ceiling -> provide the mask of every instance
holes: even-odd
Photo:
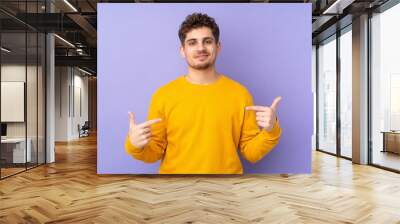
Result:
[[[12,47],[17,50],[24,51],[25,38],[22,38],[27,28],[29,31],[50,32],[54,32],[59,36],[55,38],[56,50],[56,65],[80,66],[96,73],[97,41],[97,3],[105,2],[112,3],[148,3],[157,2],[168,3],[184,1],[150,0],[117,0],[47,0],[47,9],[46,6],[46,0],[33,0],[29,1],[13,0],[1,0],[0,5],[0,19],[1,29],[4,34],[2,36],[2,43],[8,43],[8,48]],[[312,3],[312,29],[313,43],[317,43],[325,38],[335,33],[338,28],[343,27],[351,23],[352,17],[369,10],[373,10],[388,0],[275,0],[227,1],[217,0],[211,1],[203,0],[184,2],[217,2],[288,3]],[[33,52],[33,48],[36,48],[35,43],[28,43],[28,52]],[[51,8],[52,13],[49,13]]]

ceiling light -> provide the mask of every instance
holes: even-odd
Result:
[[[91,76],[92,74],[87,71],[82,69],[78,67],[78,71],[79,70],[82,72]]]
[[[54,34],[55,36],[56,37],[68,45],[74,48],[75,48],[75,45],[74,45],[70,42],[60,36],[56,34]]]
[[[7,53],[10,53],[12,51],[4,47],[1,47],[1,51],[3,51]]]
[[[325,10],[324,11],[322,14],[340,14],[344,12],[342,11],[356,0],[337,0]]]
[[[67,1],[69,0],[64,0],[64,1],[73,11],[78,12],[78,10],[69,2]]]

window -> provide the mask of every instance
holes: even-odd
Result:
[[[318,149],[332,153],[336,153],[336,36],[333,36],[325,42],[319,45],[318,50],[318,98],[318,145]]]
[[[351,26],[349,26],[343,30],[340,39],[340,123],[340,145],[340,154],[345,157],[352,158],[352,37]]]
[[[372,123],[371,125],[372,151],[371,158],[373,164],[397,170],[400,170],[400,90],[400,64],[398,59],[400,58],[400,34],[398,31],[398,26],[400,19],[400,6],[399,4],[379,14],[375,14],[371,19],[371,70],[371,100],[370,98],[371,109],[370,114]]]

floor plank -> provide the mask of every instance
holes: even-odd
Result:
[[[313,173],[309,175],[248,175],[240,176],[218,175],[214,176],[182,175],[96,175],[96,137],[92,136],[78,141],[56,144],[56,163],[42,166],[0,181],[0,223],[375,223],[400,223],[400,175],[373,167],[356,165],[347,160],[341,159],[319,152],[313,152]]]

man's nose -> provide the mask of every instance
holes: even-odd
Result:
[[[197,50],[202,51],[205,49],[205,45],[203,43],[199,43],[197,47]]]

